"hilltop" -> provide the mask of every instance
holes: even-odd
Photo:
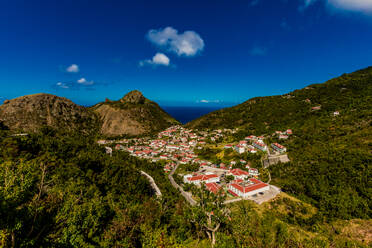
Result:
[[[140,135],[153,133],[164,129],[179,122],[176,120],[160,108],[158,104],[144,97],[142,93],[136,90],[130,92],[118,101],[107,100],[92,107],[92,110],[99,114],[102,122],[101,131],[102,134],[108,136],[133,135]]]
[[[314,84],[300,90],[296,90],[284,95],[253,98],[237,106],[216,111],[188,123],[186,127],[197,129],[240,128],[235,135],[236,141],[250,134],[260,135],[264,134],[269,138],[274,131],[292,129],[294,133],[293,138],[280,142],[291,149],[288,150],[291,163],[281,164],[269,167],[275,185],[279,186],[285,191],[295,195],[301,199],[314,205],[323,213],[330,218],[368,218],[372,216],[371,210],[372,198],[369,179],[371,175],[372,153],[371,147],[372,143],[372,66],[363,70],[341,76],[321,84]]]
[[[79,130],[83,132],[88,132],[97,126],[98,120],[97,116],[93,112],[86,108],[78,105],[66,98],[56,96],[48,94],[40,93],[41,94],[36,94],[19,97],[11,100],[6,100],[0,107],[0,121],[11,130],[21,130],[29,132],[35,132],[44,126],[48,126],[60,130],[68,131]]]
[[[168,114],[156,103],[144,97],[142,93],[136,90],[130,92],[118,101],[111,101],[107,99],[105,102],[99,103],[89,108],[77,105],[70,100],[65,98],[43,93],[24,96],[10,100],[6,100],[0,107],[0,122],[11,130],[16,131],[37,132],[43,127],[47,126],[51,128],[65,132],[77,131],[84,133],[91,133],[94,131],[105,136],[138,135],[145,135],[160,131],[179,122]]]

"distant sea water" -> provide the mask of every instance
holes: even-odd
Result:
[[[211,107],[211,106],[206,107],[194,106],[178,106],[180,107],[172,106],[161,106],[165,111],[177,120],[181,122],[182,124],[186,124],[187,122],[191,121],[211,112],[218,110],[224,108],[215,106]]]

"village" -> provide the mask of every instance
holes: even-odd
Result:
[[[202,159],[198,154],[200,150],[213,145],[234,154],[238,156],[244,154],[261,154],[262,169],[279,162],[285,163],[289,161],[286,147],[276,142],[269,144],[264,143],[266,139],[264,135],[258,136],[251,135],[246,137],[238,142],[225,144],[226,138],[238,131],[238,129],[221,129],[210,131],[200,131],[187,129],[181,126],[172,126],[153,137],[112,140],[99,140],[98,144],[106,146],[107,153],[112,153],[113,150],[120,151],[126,151],[132,156],[162,164],[165,173],[170,173],[169,177],[171,181],[174,181],[172,175],[179,179],[172,183],[184,193],[185,198],[188,197],[190,202],[193,202],[193,197],[189,190],[193,187],[201,187],[203,184],[207,190],[215,194],[220,193],[227,194],[227,198],[229,202],[246,199],[254,201],[259,204],[273,198],[280,192],[279,188],[269,184],[271,177],[268,182],[263,182],[260,178],[260,171],[256,168],[251,167],[251,163],[243,159],[237,159],[229,161],[229,163],[214,163],[206,159]],[[270,136],[280,140],[287,140],[292,134],[292,130],[288,129],[285,131],[277,131]]]

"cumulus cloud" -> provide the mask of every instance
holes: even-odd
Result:
[[[84,78],[79,78],[81,79],[77,80],[77,83],[83,85],[93,85],[94,83],[94,81],[88,81]]]
[[[153,29],[148,32],[147,37],[149,41],[158,46],[165,49],[170,52],[176,53],[179,56],[189,56],[187,57],[195,56],[203,50],[205,45],[203,40],[200,35],[193,31],[185,31],[184,33],[180,33],[175,29],[171,27],[167,27],[163,29]]]
[[[70,73],[75,73],[79,72],[79,66],[76,64],[71,64],[70,66],[66,68],[66,71]]]
[[[253,56],[263,56],[267,54],[267,49],[264,47],[254,46],[256,47],[254,47],[250,50],[250,54]]]
[[[350,11],[354,11],[368,13],[372,13],[372,0],[300,0],[303,1],[304,6],[303,7],[305,8],[318,1],[322,1],[325,2],[328,7],[344,10]]]
[[[170,60],[165,54],[161,53],[156,53],[153,57],[152,59],[151,59],[140,61],[139,65],[141,66],[150,65],[158,65],[169,66],[170,64]]]

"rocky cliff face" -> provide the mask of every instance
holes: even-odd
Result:
[[[11,100],[4,101],[3,105],[0,106],[0,121],[10,129],[13,130],[20,130],[32,132],[37,132],[42,126],[47,126],[68,131],[78,130],[84,132],[92,131],[98,124],[98,119],[96,115],[88,109],[78,105],[67,99],[48,94],[36,94],[32,95],[24,96]]]
[[[106,101],[91,108],[100,115],[102,123],[101,129],[101,133],[108,136],[133,135],[138,135],[147,134],[162,130],[172,125],[180,124],[157,105],[157,104],[144,97],[140,91],[131,91],[121,99],[118,101]]]

